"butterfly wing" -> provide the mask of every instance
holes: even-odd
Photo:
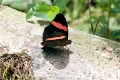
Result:
[[[66,41],[68,41],[65,35],[59,32],[56,32],[56,31],[50,35],[46,40],[41,43],[43,46],[63,46],[67,45],[68,42]]]
[[[63,46],[67,44],[68,40],[68,27],[65,17],[64,18],[63,14],[59,13],[60,14],[57,14],[53,21],[46,27],[45,28],[43,34],[43,42],[41,44],[44,46]]]

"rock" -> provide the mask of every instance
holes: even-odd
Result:
[[[120,43],[106,39],[90,34],[80,31],[70,28],[69,29],[69,37],[72,41],[72,44],[67,46],[63,48],[54,48],[56,49],[50,48],[43,48],[41,44],[42,33],[43,33],[44,28],[48,23],[49,22],[33,17],[28,23],[25,18],[26,17],[25,13],[23,13],[5,6],[2,6],[2,10],[0,12],[0,43],[4,46],[8,46],[7,53],[11,54],[14,53],[18,53],[22,51],[26,51],[26,52],[33,60],[32,64],[32,68],[34,73],[35,80],[120,80]],[[0,52],[3,54],[0,54],[1,56],[5,53]]]

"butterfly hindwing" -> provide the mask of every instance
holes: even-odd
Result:
[[[50,46],[65,46],[67,41],[67,39],[65,35],[59,32],[55,32],[53,33],[46,39],[47,40],[41,43],[43,46],[46,46],[46,44]]]

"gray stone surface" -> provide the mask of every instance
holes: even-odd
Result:
[[[33,62],[32,67],[34,72],[35,80],[120,80],[120,43],[102,38],[94,35],[88,34],[84,32],[78,31],[71,28],[69,28],[69,37],[72,41],[72,44],[67,46],[63,48],[52,49],[50,48],[44,48],[42,49],[41,41],[43,30],[45,26],[44,23],[48,25],[48,22],[33,17],[28,23],[25,18],[27,16],[23,13],[15,10],[8,7],[2,6],[0,13],[0,43],[4,46],[8,46],[8,48],[7,52],[9,53],[13,53],[17,52],[26,51],[28,55],[32,56]],[[41,22],[40,23],[40,24],[37,23]]]

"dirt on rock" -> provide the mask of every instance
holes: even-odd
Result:
[[[2,54],[0,53],[1,54],[0,57],[0,80],[34,80],[33,76],[33,72],[31,67],[32,61],[31,57],[24,52],[19,52],[21,53],[15,53],[11,54],[7,53]]]

